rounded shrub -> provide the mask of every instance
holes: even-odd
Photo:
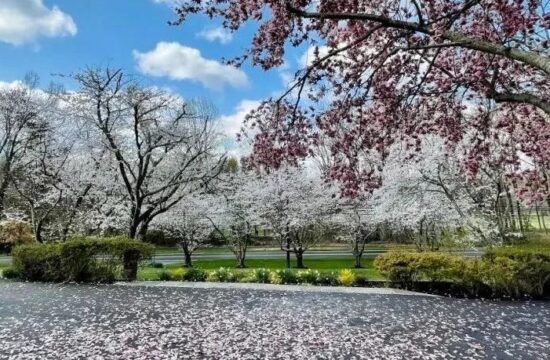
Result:
[[[283,282],[281,277],[277,271],[271,271],[269,274],[269,283],[277,285],[283,284]]]
[[[191,268],[184,272],[182,279],[183,281],[198,282],[202,282],[207,280],[208,274],[207,272],[201,269]]]
[[[258,269],[254,269],[252,274],[254,279],[254,282],[261,283],[269,283],[270,281],[270,271],[267,269],[262,268]]]
[[[19,272],[21,279],[31,281],[46,281],[59,282],[63,281],[67,278],[67,274],[63,271],[61,251],[61,244],[32,244],[28,245],[17,246],[12,252],[14,269]]]
[[[340,283],[339,282],[337,278],[337,274],[334,272],[320,272],[316,282],[318,285],[329,286],[336,286]]]
[[[235,282],[237,279],[235,275],[231,270],[227,268],[222,267],[218,269],[213,271],[208,274],[207,281],[214,282]]]
[[[297,274],[297,279],[299,283],[304,284],[316,285],[318,281],[318,279],[320,275],[319,271],[309,269],[304,271],[299,271]]]
[[[184,277],[187,270],[182,268],[178,268],[171,271],[172,280],[178,281],[182,281]]]
[[[354,272],[352,270],[348,269],[344,269],[339,271],[337,279],[339,284],[345,286],[351,286],[355,284],[356,280],[356,276]]]
[[[398,251],[390,251],[390,252],[377,256],[373,263],[375,267],[384,277],[393,282],[397,282],[407,284],[411,284],[415,278],[415,273],[414,269],[411,265],[414,261],[414,256],[410,253]]]
[[[159,280],[162,281],[169,281],[174,280],[172,274],[168,271],[164,270],[159,273]]]
[[[255,283],[257,282],[256,279],[254,272],[255,271],[245,271],[247,272],[243,272],[239,273],[242,275],[237,278],[238,282],[245,283]]]
[[[0,253],[2,252],[9,253],[16,246],[26,244],[31,244],[35,241],[31,224],[27,222],[18,220],[5,220],[0,222]]]
[[[281,269],[273,271],[270,275],[270,282],[273,284],[297,284],[298,280],[296,272],[290,269]]]
[[[8,279],[17,279],[21,276],[18,270],[13,267],[9,267],[2,270],[1,274],[3,278]]]
[[[14,267],[20,274],[22,279],[32,281],[59,282],[112,282],[117,278],[118,270],[122,267],[125,271],[123,278],[127,280],[134,280],[139,262],[151,256],[154,248],[150,245],[137,241],[124,238],[103,239],[99,238],[75,238],[63,243],[34,244],[18,246],[12,252]]]

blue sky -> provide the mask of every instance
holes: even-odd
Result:
[[[62,83],[70,90],[74,85],[70,81],[54,74],[69,74],[90,65],[106,65],[122,68],[129,72],[140,75],[145,83],[168,88],[187,98],[207,98],[217,107],[220,119],[231,132],[239,126],[239,122],[247,111],[261,100],[281,91],[284,86],[284,80],[298,64],[302,55],[297,49],[287,55],[288,68],[266,72],[247,64],[240,70],[225,67],[220,61],[223,57],[230,58],[240,54],[250,42],[254,29],[254,24],[250,24],[233,36],[220,30],[219,24],[203,17],[191,17],[183,26],[169,26],[167,22],[174,19],[174,15],[166,0],[0,0],[0,82],[11,82],[21,79],[29,70],[40,75],[42,86],[52,81]]]

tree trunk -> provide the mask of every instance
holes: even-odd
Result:
[[[9,184],[9,174],[11,170],[11,166],[10,166],[8,161],[7,160],[8,164],[4,165],[2,170],[3,172],[3,177],[1,182],[0,183],[0,219],[6,218],[5,217],[5,212],[4,214],[5,206],[5,196],[7,188]]]
[[[540,230],[542,230],[543,229],[541,219],[540,213],[538,207],[538,205],[536,205],[535,208],[537,218],[539,229]]]
[[[303,261],[303,250],[299,250],[295,252],[297,263],[296,267],[300,269],[306,268],[305,267]]]
[[[245,255],[241,253],[240,253],[237,258],[237,268],[246,268],[245,259]]]
[[[516,206],[518,218],[520,229],[521,233],[524,234],[524,229],[521,212],[520,205],[519,201],[516,201]]]
[[[138,225],[134,223],[133,222],[130,226],[128,233],[128,237],[131,239],[135,239],[136,238]]]
[[[141,227],[140,225],[136,240],[144,240],[145,237],[147,233],[149,224],[149,220],[142,222]]]
[[[63,228],[61,234],[61,241],[66,241],[69,231],[70,228],[76,215],[78,210],[82,204],[85,198],[92,187],[92,185],[88,184],[85,188],[84,190],[79,196],[76,201],[74,206],[72,207],[67,221],[64,223]]]
[[[143,240],[147,232],[149,223],[150,220],[145,220],[140,222],[137,220],[132,220],[128,234],[128,238],[138,240]]]
[[[291,268],[291,260],[290,243],[290,236],[288,235],[288,231],[287,229],[286,244],[286,268],[289,269]]]
[[[359,252],[358,252],[354,254],[355,264],[355,268],[362,268],[361,260],[362,258],[362,254]]]
[[[508,202],[509,212],[511,226],[511,230],[514,231],[516,230],[516,225],[514,212],[514,208],[511,195],[508,189],[507,187],[506,192]]]
[[[36,225],[35,229],[35,238],[38,243],[43,243],[42,231],[43,225],[43,221],[41,220],[39,220]]]
[[[123,254],[123,274],[124,280],[129,281],[135,281],[137,277],[137,273],[139,253],[136,251],[128,251]]]
[[[362,237],[356,234],[353,249],[353,254],[355,262],[355,268],[362,268],[361,261],[362,256],[364,248],[364,242]],[[363,246],[361,248],[360,245],[360,241]]]
[[[182,246],[184,254],[184,267],[187,268],[192,268],[192,260],[191,255],[192,255],[187,246],[183,245]]]

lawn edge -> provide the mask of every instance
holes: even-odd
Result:
[[[431,297],[436,298],[441,296],[436,295],[399,289],[389,288],[351,287],[330,286],[284,285],[265,284],[255,283],[227,283],[205,282],[166,281],[137,281],[135,282],[117,282],[113,285],[120,286],[145,287],[189,288],[192,289],[224,289],[247,290],[274,291],[297,292],[320,293],[337,293],[360,294],[383,295],[394,295],[417,296]]]

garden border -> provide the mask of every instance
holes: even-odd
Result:
[[[134,282],[115,282],[114,285],[122,286],[183,288],[196,289],[223,289],[246,290],[281,291],[301,292],[322,293],[341,293],[360,294],[383,295],[400,295],[413,296],[436,297],[442,297],[437,295],[392,288],[354,287],[328,286],[298,285],[281,285],[254,283],[209,282],[195,282],[173,281],[138,281]]]

